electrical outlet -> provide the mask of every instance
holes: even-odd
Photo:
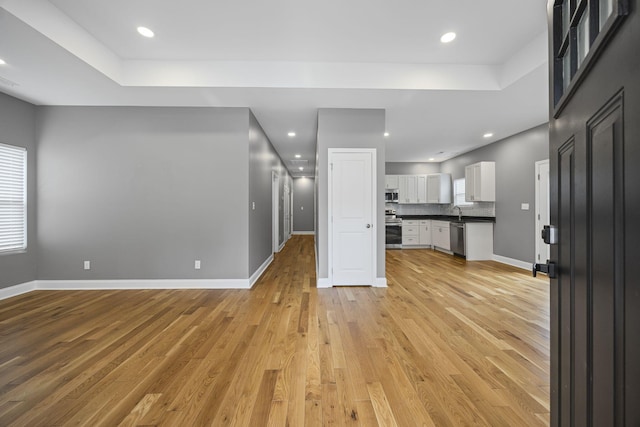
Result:
[[[87,260],[85,260],[84,263],[84,270],[90,270],[91,268],[91,262]]]
[[[252,202],[252,210],[255,210],[255,202]]]
[[[522,203],[521,206],[521,210],[529,210],[529,203]]]
[[[197,271],[198,270],[201,268],[201,260],[195,260],[194,267]]]

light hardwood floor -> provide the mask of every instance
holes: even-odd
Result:
[[[252,290],[37,291],[0,302],[0,425],[33,426],[47,425],[288,426],[325,426],[330,425],[395,426],[447,425],[527,426],[547,425],[549,421],[549,296],[547,281],[493,262],[468,262],[429,250],[387,251],[388,288],[351,288],[315,289],[313,236],[294,236]]]

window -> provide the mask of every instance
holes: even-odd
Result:
[[[629,0],[555,0],[553,4],[553,58],[552,69],[553,100],[556,118],[561,110],[595,61],[596,56],[613,33],[620,25],[625,16],[629,13]]]
[[[22,251],[26,249],[27,242],[26,197],[26,174],[27,164],[26,149],[7,145],[0,143],[0,253]]]
[[[466,206],[474,204],[465,200],[465,178],[464,178],[454,180],[454,206]]]

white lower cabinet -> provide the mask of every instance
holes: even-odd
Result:
[[[444,249],[442,250],[450,251],[450,225],[448,221],[436,221],[432,221],[432,245],[437,248]]]
[[[403,220],[402,235],[402,242],[403,246],[412,246],[419,245],[419,220]]]
[[[421,246],[432,246],[432,229],[431,220],[419,220],[419,242]]]
[[[493,260],[493,223],[478,223],[468,222],[465,227],[465,245],[466,261],[483,260]]]

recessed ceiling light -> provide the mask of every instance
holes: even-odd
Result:
[[[436,158],[430,158],[427,160],[432,161],[436,160],[434,159]]]
[[[154,37],[154,32],[148,28],[146,27],[141,26],[136,28],[139,33],[140,34],[145,37],[150,38]]]
[[[454,32],[450,32],[443,34],[440,39],[441,42],[444,43],[448,43],[452,41],[456,38],[456,33]]]
[[[305,169],[302,167],[297,168],[301,171],[302,171]]]
[[[295,137],[296,135],[296,133],[294,132],[289,132],[288,135],[290,137]]]
[[[388,137],[389,135],[388,131],[387,133],[386,131],[384,134],[385,137]]]
[[[295,154],[295,158],[301,158],[301,155],[299,154]]]
[[[489,138],[493,136],[493,133],[486,133],[482,136],[485,138]]]
[[[0,65],[6,65],[6,62],[2,59],[0,57]]]

